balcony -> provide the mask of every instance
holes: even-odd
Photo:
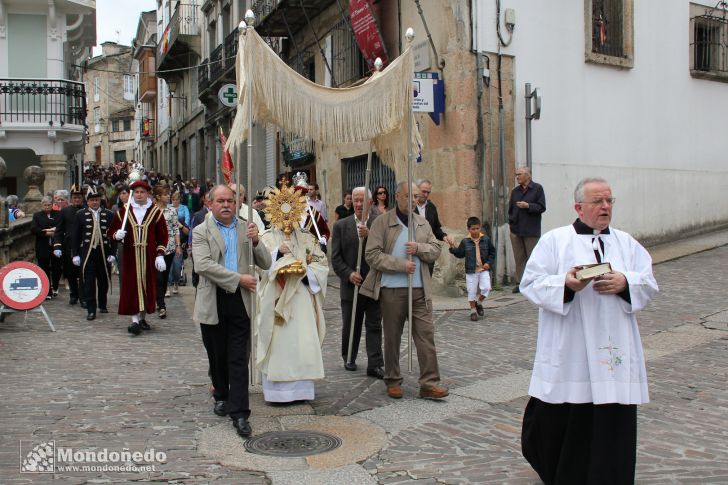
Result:
[[[63,127],[67,125],[75,125],[82,128],[85,124],[86,110],[86,96],[84,84],[72,81],[55,79],[0,79],[0,128],[12,125],[33,124],[54,127]]]
[[[202,93],[204,91],[208,88],[210,82],[209,77],[209,70],[208,59],[204,59],[198,67],[198,93]]]
[[[196,64],[194,58],[200,53],[200,23],[201,17],[196,4],[188,4],[178,3],[157,47],[157,71],[184,68]],[[164,79],[174,76],[174,73],[162,73],[157,74]]]
[[[213,83],[221,76],[224,70],[223,55],[223,44],[220,44],[211,52],[209,60],[210,64],[210,81]]]
[[[310,19],[315,18],[337,0],[254,0],[252,9],[258,19],[255,30],[263,37],[290,37],[289,31],[294,34],[308,25],[304,10]]]
[[[232,68],[234,68],[235,64],[237,51],[239,42],[238,33],[238,28],[236,27],[232,32],[225,37],[224,44],[225,70]]]

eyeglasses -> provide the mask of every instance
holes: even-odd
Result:
[[[384,191],[380,191],[375,194],[377,195],[386,195],[388,194]]]
[[[604,199],[597,199],[592,201],[586,202],[582,202],[582,203],[599,206],[606,204],[612,206],[616,203],[616,198],[606,198]]]

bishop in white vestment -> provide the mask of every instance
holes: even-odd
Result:
[[[531,397],[525,412],[522,435],[522,451],[545,484],[630,484],[634,482],[636,447],[636,405],[649,402],[644,355],[635,314],[646,306],[658,291],[649,254],[632,236],[609,226],[614,202],[609,185],[602,179],[584,179],[575,190],[575,208],[579,217],[573,224],[555,229],[542,236],[528,261],[520,286],[521,292],[539,308],[538,339],[529,393]],[[574,276],[580,265],[609,262],[613,272],[588,280],[579,280]]]

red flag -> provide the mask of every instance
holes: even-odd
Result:
[[[227,141],[221,126],[219,135],[222,147],[223,147],[223,158],[221,166],[222,171],[226,185],[232,183],[232,177],[234,166],[231,156],[229,152],[225,147]]]

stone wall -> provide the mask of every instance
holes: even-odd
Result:
[[[32,261],[35,257],[34,249],[35,243],[35,239],[30,229],[32,221],[32,217],[25,217],[25,218],[12,222],[6,227],[0,227],[0,267],[15,261]]]

